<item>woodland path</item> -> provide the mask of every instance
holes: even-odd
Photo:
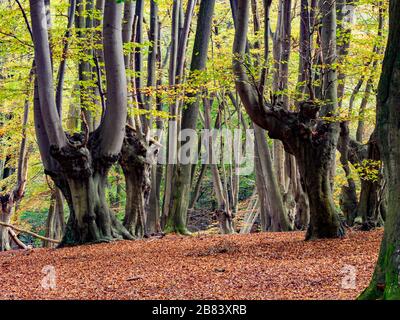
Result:
[[[304,241],[304,232],[280,233],[262,233],[246,235],[216,236],[195,235],[191,237],[168,236],[161,239],[153,239],[137,241],[125,241],[61,249],[37,249],[26,251],[13,251],[0,253],[0,299],[264,299],[355,299],[362,290],[368,285],[377,257],[382,234],[382,229],[370,232],[349,231],[347,237],[342,240],[321,240],[309,242]],[[356,267],[356,289],[341,288],[346,266]],[[55,270],[55,288],[43,289],[42,284],[45,270]]]

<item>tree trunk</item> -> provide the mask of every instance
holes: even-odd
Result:
[[[149,49],[147,67],[147,73],[148,77],[147,82],[147,86],[151,88],[156,88],[157,84],[157,65],[158,45],[160,34],[158,16],[158,6],[157,1],[152,0],[150,4],[150,22],[149,41],[151,42]],[[155,164],[151,166],[151,171],[150,175],[151,187],[150,193],[149,198],[149,203],[146,209],[147,216],[146,223],[146,227],[149,234],[154,234],[160,232],[160,205],[157,181],[157,174],[158,166],[156,160]],[[151,110],[156,101],[156,100],[151,94],[146,100],[146,106],[147,110]],[[149,128],[152,128],[152,122],[149,118]]]
[[[91,152],[87,148],[53,151],[53,155],[61,165],[67,181],[70,193],[70,198],[64,194],[71,209],[70,214],[66,229],[61,245],[66,245],[108,241],[115,239],[133,239],[132,235],[126,229],[117,219],[107,203],[105,194],[108,172],[115,158],[101,158],[94,161],[87,160],[91,158]]]
[[[333,200],[331,185],[331,174],[330,170],[336,149],[334,141],[321,141],[321,145],[317,147],[310,144],[303,143],[299,153],[295,155],[297,159],[303,187],[308,196],[310,209],[310,221],[305,240],[321,238],[334,238],[343,235],[344,231],[342,228]]]
[[[256,146],[258,151],[259,159],[261,165],[262,175],[265,187],[268,192],[267,196],[271,214],[271,230],[276,232],[279,231],[289,231],[291,228],[288,217],[286,208],[284,205],[282,195],[280,191],[275,173],[273,169],[273,165],[268,146],[265,135],[265,131],[263,130],[255,124],[254,125]]]
[[[11,195],[7,194],[8,195],[1,196],[0,199],[1,208],[0,217],[0,221],[6,223],[6,224],[10,224],[10,220],[12,213],[14,202]],[[6,251],[11,249],[11,245],[9,236],[9,232],[8,227],[2,226],[0,226],[0,252],[2,251]]]
[[[180,163],[174,166],[174,171],[172,181],[173,189],[171,197],[171,209],[168,216],[165,228],[165,232],[176,232],[182,234],[189,234],[188,230],[186,229],[187,213],[189,205],[191,191],[192,163]],[[200,9],[199,13],[193,53],[191,64],[191,71],[194,72],[200,70],[204,70],[206,66],[207,56],[215,1],[211,0],[203,0],[200,5]],[[182,112],[181,130],[189,129],[190,130],[195,130],[199,111],[199,101],[189,104]],[[183,153],[181,158],[186,157]],[[193,153],[189,156],[193,158]],[[188,143],[194,143],[192,141]]]
[[[35,103],[35,127],[39,146],[46,173],[50,175],[56,184],[62,191],[70,208],[70,214],[66,229],[61,245],[68,245],[102,241],[108,241],[114,239],[134,239],[131,235],[108,207],[106,200],[105,191],[108,171],[117,158],[122,146],[127,115],[127,90],[122,45],[122,5],[112,0],[106,0],[104,12],[104,39],[103,44],[107,86],[107,106],[101,124],[93,133],[89,134],[89,124],[83,120],[84,133],[67,136],[64,131],[56,108],[53,87],[53,80],[47,26],[43,24],[45,13],[43,1],[39,0],[30,0],[36,66]]]
[[[46,237],[52,239],[61,240],[65,230],[64,210],[63,205],[63,197],[61,192],[57,187],[52,193],[51,197],[49,210],[46,223]],[[54,247],[54,243],[47,241],[43,241],[43,247]]]
[[[361,223],[361,230],[370,230],[382,224],[386,214],[386,183],[382,173],[381,158],[380,152],[377,143],[377,135],[375,130],[371,135],[367,144],[365,145],[351,139],[350,148],[350,160],[353,165],[358,165],[361,169],[365,164],[370,168],[376,171],[376,177],[372,177],[360,174],[361,185],[360,198],[356,209],[357,219],[357,223]]]
[[[273,92],[283,104],[284,109],[289,109],[288,77],[291,40],[291,0],[280,0],[279,5],[279,18],[278,16],[276,31],[273,38],[273,56],[275,63],[275,71],[273,77]],[[279,140],[274,140],[273,157],[276,175],[281,192],[285,193],[288,192],[288,182],[290,183],[288,174],[285,169],[285,163],[289,155],[286,155],[283,145]]]
[[[377,102],[377,126],[378,144],[383,159],[384,171],[387,183],[388,199],[387,217],[386,217],[384,234],[381,246],[378,260],[373,277],[369,286],[361,295],[359,299],[376,299],[399,300],[400,296],[399,272],[400,270],[400,215],[399,211],[400,203],[400,183],[399,179],[400,173],[400,132],[399,128],[400,118],[400,25],[399,22],[400,17],[400,2],[391,0],[389,3],[389,34],[378,91]]]
[[[265,184],[265,180],[263,174],[261,163],[257,146],[255,140],[255,159],[256,181],[257,194],[259,201],[259,206],[261,225],[261,231],[265,232],[268,231],[271,225],[271,216],[272,216],[268,200],[268,191]]]
[[[347,184],[342,187],[340,198],[340,202],[341,208],[346,220],[348,226],[352,226],[357,213],[357,202],[356,185],[354,180],[351,176],[351,171],[348,156],[348,152],[350,140],[349,125],[348,121],[345,121],[340,124],[341,129],[340,133],[340,137],[338,143],[338,149],[340,153],[340,160],[341,164],[346,176]]]
[[[233,218],[225,190],[224,189],[217,163],[218,163],[218,159],[215,158],[215,151],[214,153],[215,142],[211,134],[207,142],[207,152],[209,156],[208,159],[210,164],[209,166],[211,170],[214,190],[218,205],[218,208],[215,213],[220,225],[220,230],[222,234],[230,234],[235,233],[233,222]],[[205,98],[203,99],[205,122],[205,128],[211,130],[211,103],[209,99]],[[215,129],[220,129],[220,123],[216,122]]]
[[[146,209],[149,200],[151,185],[151,165],[153,161],[155,153],[152,147],[147,145],[145,141],[138,137],[134,131],[128,127],[124,141],[119,162],[123,170],[126,183],[126,205],[125,210],[124,225],[131,234],[138,238],[147,236],[146,223]]]
[[[295,228],[298,230],[307,230],[310,220],[310,210],[308,197],[303,188],[300,177],[298,175],[298,188],[296,196],[296,212],[295,219],[294,224],[295,222]]]
[[[235,34],[233,67],[236,77],[236,87],[248,114],[256,124],[267,131],[271,138],[281,140],[286,151],[296,157],[303,186],[308,196],[310,204],[310,223],[306,239],[340,237],[344,232],[335,209],[332,194],[331,168],[334,166],[336,146],[340,128],[336,122],[326,121],[318,117],[318,112],[324,117],[334,116],[337,108],[337,82],[335,66],[336,52],[336,11],[335,2],[320,1],[320,7],[322,15],[321,45],[324,62],[322,73],[323,106],[313,101],[308,101],[301,103],[297,112],[287,110],[278,102],[274,101],[267,103],[250,81],[245,68],[243,58],[245,52],[249,10],[248,6],[249,1],[239,0],[238,4],[242,14],[237,19],[237,28]]]
[[[177,123],[176,121],[169,121],[168,124],[167,149],[167,161],[165,177],[164,199],[163,203],[162,222],[162,227],[165,228],[166,221],[169,217],[171,209],[172,187],[172,182],[174,171],[174,165],[173,163],[176,158],[177,152],[177,140],[178,136]],[[171,87],[175,86],[177,82],[177,61],[179,41],[179,9],[181,5],[181,0],[174,0],[173,4],[171,28],[171,47],[170,54],[168,80]],[[170,116],[177,116],[177,111],[178,101],[174,101],[170,106]]]

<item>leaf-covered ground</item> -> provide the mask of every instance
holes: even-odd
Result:
[[[217,236],[200,236],[186,237],[168,236],[161,239],[151,239],[140,241],[125,241],[103,244],[61,249],[41,249],[0,253],[0,299],[354,299],[369,282],[377,256],[383,230],[368,232],[350,232],[344,240],[324,240],[304,242],[304,232],[282,233],[263,233],[247,235]],[[355,289],[351,288],[348,281],[351,277],[350,271],[355,271]],[[50,278],[54,270],[55,282]]]

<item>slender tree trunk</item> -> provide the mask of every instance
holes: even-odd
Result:
[[[189,209],[194,209],[200,194],[201,187],[203,178],[204,178],[208,166],[207,164],[203,164],[201,167],[200,171],[199,176],[195,185],[192,198],[190,204]]]
[[[347,121],[345,121],[340,124],[341,130],[339,139],[338,144],[338,149],[340,153],[340,160],[341,164],[346,176],[347,184],[342,186],[340,197],[340,205],[348,226],[352,226],[357,214],[357,203],[356,184],[354,180],[351,176],[351,171],[348,156],[348,151],[350,140],[349,125]]]
[[[375,130],[371,135],[367,144],[362,144],[357,141],[351,139],[349,145],[349,160],[354,166],[358,166],[361,170],[366,164],[368,168],[376,171],[376,177],[372,178],[369,174],[359,174],[361,183],[360,199],[356,210],[357,218],[357,224],[361,224],[361,230],[369,230],[381,225],[386,215],[386,183],[382,173],[381,157],[377,142],[377,135]]]
[[[364,138],[365,124],[365,118],[364,120],[367,104],[368,104],[372,89],[373,89],[373,80],[371,76],[367,81],[364,94],[360,105],[359,114],[359,118],[356,133],[356,140],[360,142],[361,143],[363,143]],[[372,65],[372,67],[374,70],[377,66],[376,60]]]
[[[148,212],[147,226],[149,234],[152,234],[161,232],[161,202],[160,198],[161,188],[161,183],[163,175],[163,165],[158,163],[159,154],[156,158],[156,163],[152,166],[151,181],[152,184],[149,203]],[[162,59],[161,42],[161,24],[157,17],[157,40],[153,45],[155,46],[156,54],[156,64],[161,70],[162,68],[161,57]],[[163,130],[163,122],[159,116],[156,120],[156,127],[159,132],[158,140],[162,140]],[[162,101],[158,95],[155,99],[155,103],[157,111],[162,111]],[[162,70],[159,71],[161,75],[156,81],[156,87],[160,87],[162,84]],[[156,15],[157,4],[152,1],[152,19],[154,19],[153,15]]]
[[[273,165],[265,135],[265,131],[263,130],[255,124],[254,126],[255,134],[255,139],[262,171],[262,176],[264,180],[264,184],[268,192],[267,196],[271,214],[271,231],[288,231],[291,229],[286,209],[283,202],[282,195],[279,189],[277,180],[273,169]]]
[[[124,173],[126,184],[126,203],[124,225],[130,233],[136,237],[140,238],[147,235],[147,231],[146,227],[147,221],[146,209],[150,197],[151,181],[151,164],[153,163],[155,154],[154,146],[151,146],[134,132],[131,128],[127,127],[119,161]]]
[[[70,208],[70,214],[65,233],[61,245],[85,243],[125,238],[132,239],[133,237],[117,219],[106,203],[105,190],[109,168],[116,160],[121,149],[125,131],[125,124],[127,113],[127,105],[126,78],[123,58],[122,41],[122,4],[118,4],[112,0],[106,0],[104,14],[104,55],[107,85],[107,105],[101,125],[93,134],[89,135],[89,124],[83,121],[84,133],[66,137],[56,108],[53,87],[53,81],[51,69],[51,56],[48,43],[47,26],[42,23],[45,16],[43,0],[31,0],[31,14],[34,39],[37,82],[35,86],[35,124],[39,146],[46,172],[51,176],[55,183],[62,191]]]
[[[378,259],[373,277],[369,286],[361,295],[359,299],[375,299],[400,300],[400,286],[399,282],[400,260],[400,215],[398,209],[400,205],[400,183],[398,178],[400,175],[400,148],[399,144],[400,138],[400,132],[399,128],[400,116],[399,108],[400,104],[400,24],[398,23],[400,18],[400,2],[391,0],[389,3],[389,34],[378,91],[377,102],[377,132],[379,149],[383,158],[384,172],[387,181],[388,199],[388,205],[383,238]]]
[[[146,210],[148,205],[151,185],[151,162],[156,150],[150,147],[148,132],[150,126],[150,122],[145,116],[140,121],[143,126],[137,125],[135,129],[128,124],[119,161],[124,173],[126,189],[126,205],[125,210],[124,225],[131,234],[138,238],[147,236],[147,214]],[[137,1],[136,5],[132,2],[126,2],[124,9],[124,15],[125,21],[123,27],[122,39],[124,43],[129,43],[133,37],[138,45],[143,45],[143,25],[144,1]],[[127,54],[124,58],[125,66],[129,69],[133,67],[138,74],[134,79],[135,99],[141,109],[146,109],[150,110],[151,99],[149,98],[145,101],[140,91],[143,85],[143,54],[141,48],[136,48],[133,61],[131,55]],[[154,33],[157,27],[157,21],[152,19],[151,34],[152,48],[149,55],[148,68],[149,72],[148,83],[149,87],[155,85],[155,57],[157,38],[154,38]],[[152,6],[152,15],[156,14],[154,4]],[[133,27],[136,32],[131,32]],[[131,81],[128,77],[127,81]]]
[[[280,0],[279,5],[277,24],[273,39],[273,56],[275,63],[274,67],[275,69],[273,77],[273,92],[277,95],[279,100],[282,102],[285,109],[289,109],[288,76],[288,71],[290,54],[291,36],[291,0]],[[283,193],[288,192],[287,187],[289,178],[285,169],[285,163],[287,157],[282,144],[278,139],[274,143],[273,155],[274,165],[279,185]],[[280,92],[277,94],[274,92]]]
[[[347,181],[347,186],[342,186],[341,194],[340,197],[341,207],[348,225],[351,226],[356,216],[357,201],[356,186],[354,179],[351,176],[351,171],[348,158],[348,151],[350,136],[349,121],[343,121],[340,125],[341,130],[338,145],[338,149],[341,155],[340,160],[342,167],[345,172]],[[344,66],[346,55],[347,57],[350,44],[351,26],[354,7],[353,5],[344,0],[341,0],[336,2],[337,10],[337,23],[339,32],[337,49],[338,59],[339,66]],[[341,107],[344,96],[346,75],[343,69],[345,67],[340,67],[338,75],[338,103]],[[351,114],[352,108],[352,104],[350,104],[348,113]]]
[[[149,40],[151,43],[149,49],[147,68],[148,79],[147,82],[147,86],[151,88],[155,88],[157,84],[157,74],[156,76],[159,33],[158,10],[158,5],[156,1],[152,0],[150,4],[151,7],[150,11],[150,23]],[[147,229],[150,234],[154,234],[160,231],[160,221],[159,198],[159,194],[156,193],[157,185],[157,174],[158,166],[157,163],[151,166],[150,181],[152,190],[150,190],[149,200],[149,204],[147,207]],[[151,110],[156,101],[153,96],[149,96],[146,100],[148,110]],[[149,119],[149,127],[152,128],[152,123]]]
[[[67,29],[64,36],[64,45],[62,55],[62,59],[59,66],[57,78],[56,100],[57,110],[61,118],[62,114],[63,88],[65,75],[67,56],[69,45],[69,39],[71,35],[71,29],[73,25],[74,19],[75,21],[76,0],[70,0],[70,6],[68,14],[68,18]]]
[[[263,173],[257,145],[257,143],[255,140],[255,159],[256,181],[257,195],[260,203],[259,207],[260,213],[261,227],[261,231],[269,231],[271,224],[271,217],[272,215],[268,199],[269,199],[268,190],[265,183],[264,173]]]
[[[5,223],[10,224],[10,220],[12,213],[12,211],[14,204],[12,197],[8,194],[0,197],[1,208],[0,217],[0,221]],[[10,241],[8,228],[3,226],[0,226],[0,251],[6,251],[11,249],[11,243]]]
[[[300,28],[299,59],[299,69],[297,89],[300,97],[302,97],[306,92],[306,88],[308,88],[308,94],[310,95],[309,85],[312,77],[311,70],[311,59],[312,39],[311,26],[310,15],[309,0],[301,0],[300,9]]]
[[[165,182],[162,224],[163,222],[163,229],[170,214],[171,207],[172,187],[172,182],[174,170],[174,165],[173,163],[177,155],[177,146],[176,148],[178,133],[176,121],[169,121],[168,130],[167,143],[168,147],[167,152],[167,161],[165,178]],[[171,30],[171,45],[169,65],[169,72],[168,76],[169,80],[169,85],[172,87],[176,85],[177,81],[177,61],[179,41],[179,9],[181,5],[181,0],[174,0],[173,3]],[[177,109],[178,103],[176,100],[170,107],[170,112],[171,116],[177,116]]]
[[[27,128],[30,104],[30,93],[34,72],[34,67],[35,63],[33,62],[29,75],[29,79],[27,87],[27,94],[25,99],[21,133],[22,137],[19,149],[17,168],[16,172],[17,176],[16,183],[12,190],[4,194],[0,194],[0,221],[9,224],[13,212],[18,206],[24,195],[27,181],[28,169],[28,151]],[[10,229],[0,225],[0,251],[5,251],[11,249],[10,236]],[[12,170],[6,170],[4,169],[1,175],[1,178],[6,178],[12,174]],[[14,241],[19,245],[21,245],[17,238],[13,236]]]
[[[215,145],[214,140],[212,136],[210,136],[207,142],[207,146],[208,152],[210,165],[209,166],[211,170],[214,190],[218,205],[218,209],[216,211],[216,215],[219,222],[220,228],[222,234],[230,234],[235,233],[233,222],[233,218],[231,210],[229,206],[229,201],[224,190],[222,182],[217,163],[217,159],[214,158],[215,154],[214,149]],[[205,128],[211,130],[211,103],[209,99],[205,98],[203,100],[205,120]],[[215,129],[219,129],[220,124],[219,123]]]
[[[361,177],[361,186],[360,199],[357,208],[357,215],[362,218],[362,230],[370,230],[381,225],[386,215],[386,201],[385,197],[386,193],[386,183],[383,176],[382,177],[381,169],[378,163],[380,162],[381,158],[376,139],[377,138],[375,133],[373,132],[367,145],[367,157],[368,161],[375,161],[374,167],[378,171],[378,175],[376,179],[372,179],[368,177]]]

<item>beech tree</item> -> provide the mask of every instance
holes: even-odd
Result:
[[[51,176],[56,184],[62,191],[68,203],[70,209],[70,213],[62,245],[102,241],[122,238],[129,239],[133,238],[126,228],[117,219],[106,202],[105,189],[107,174],[112,164],[116,161],[121,149],[124,137],[127,114],[127,87],[123,52],[122,47],[122,12],[123,4],[112,0],[106,0],[104,10],[103,39],[103,49],[106,77],[107,92],[106,109],[100,124],[96,130],[89,132],[89,126],[84,118],[83,122],[84,132],[70,136],[64,132],[55,103],[51,58],[44,0],[31,0],[30,4],[36,67],[35,106],[34,110],[36,132],[43,163],[47,174]]]
[[[251,119],[259,126],[268,131],[270,138],[281,140],[286,151],[295,156],[301,177],[301,181],[308,196],[310,204],[310,221],[307,232],[306,239],[341,237],[344,232],[333,202],[331,180],[331,169],[334,165],[336,147],[339,133],[339,124],[331,119],[337,110],[337,74],[334,64],[336,60],[336,6],[334,1],[319,0],[319,8],[321,19],[320,41],[321,49],[321,57],[324,63],[321,67],[321,77],[322,81],[321,94],[321,102],[312,99],[302,102],[298,112],[286,110],[279,102],[275,101],[266,102],[263,93],[251,81],[247,71],[245,51],[249,14],[249,0],[238,0],[238,11],[242,13],[238,16],[233,49],[234,56],[233,66],[236,77],[236,86],[244,106]]]
[[[188,234],[186,223],[190,197],[190,191],[192,183],[191,178],[192,164],[179,164],[175,165],[172,177],[172,183],[174,187],[170,201],[168,214],[165,229],[168,232],[176,232],[182,234]],[[206,65],[211,29],[215,0],[202,0],[200,5],[194,46],[190,70],[193,72],[204,70]],[[195,129],[199,111],[199,97],[195,102],[185,106],[182,112],[181,130],[188,129]],[[183,62],[181,62],[182,66],[183,69]]]
[[[341,208],[344,226],[367,230],[381,225],[385,221],[388,185],[382,172],[378,130],[370,118],[375,114],[374,96],[386,39],[386,1],[374,3],[349,0],[269,0],[229,1],[231,13],[226,3],[215,1],[128,1],[83,0],[22,2],[15,0],[0,3],[0,18],[4,19],[0,32],[0,175],[0,193],[3,204],[1,234],[8,248],[12,238],[10,223],[21,229],[30,224],[33,230],[40,224],[26,223],[25,216],[37,212],[48,212],[47,219],[34,215],[46,229],[43,246],[53,246],[62,236],[64,245],[125,238],[129,239],[162,235],[162,231],[186,235],[188,231],[219,228],[220,233],[271,231],[308,230],[307,239],[342,236],[343,232],[338,214]],[[186,141],[180,141],[180,133],[187,128],[199,134],[202,128],[216,130],[222,135],[207,142],[206,150],[225,148],[210,164],[179,163],[181,158],[187,159]],[[31,158],[26,184],[18,169],[21,120],[25,98],[33,107],[34,127],[29,120],[25,125]],[[254,129],[254,138],[241,134],[242,149],[226,151],[232,130]],[[243,159],[248,164],[247,147],[254,146],[254,172],[243,174]],[[204,140],[189,151],[197,159],[204,154]],[[166,147],[168,163],[152,163],[150,158],[165,159],[157,150]],[[234,39],[233,77],[231,58]],[[155,128],[161,129],[152,137]]]
[[[388,203],[384,234],[376,267],[369,287],[361,294],[360,299],[375,299],[400,300],[400,286],[399,282],[400,264],[400,216],[399,212],[400,200],[399,196],[400,192],[399,175],[400,177],[400,147],[399,143],[400,135],[400,130],[398,125],[400,120],[400,114],[399,110],[400,102],[400,24],[398,23],[400,18],[400,2],[393,0],[389,1],[389,34],[382,68],[382,72],[378,88],[377,101],[377,123],[376,127],[378,144],[382,158],[384,167],[384,172],[387,183]]]
[[[11,217],[16,207],[21,200],[24,194],[27,182],[28,160],[28,150],[27,131],[26,126],[28,122],[30,103],[30,96],[33,74],[33,67],[30,72],[26,98],[24,108],[22,127],[22,137],[20,145],[17,166],[16,170],[17,172],[17,180],[15,186],[8,192],[4,192],[0,193],[0,203],[1,207],[0,214],[0,251],[11,250],[11,238],[20,247],[24,248],[25,247],[22,242],[18,240],[13,231],[6,225],[10,224]],[[1,179],[7,178],[11,173],[12,169],[10,168],[1,173]]]

